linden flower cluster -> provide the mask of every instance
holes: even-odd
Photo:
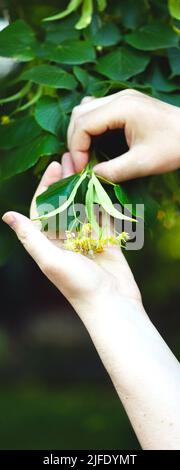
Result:
[[[87,223],[82,225],[82,227],[79,232],[75,233],[70,231],[66,231],[66,239],[64,242],[65,249],[76,252],[86,255],[93,256],[94,254],[103,252],[105,247],[112,245],[124,246],[129,237],[128,233],[123,232],[117,236],[112,235],[104,237],[96,238],[92,236],[92,228],[91,224]]]

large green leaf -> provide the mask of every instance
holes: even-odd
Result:
[[[172,76],[180,75],[180,48],[170,48],[168,51],[168,56],[171,69],[172,73]]]
[[[73,202],[77,193],[78,189],[82,183],[87,177],[87,172],[85,172],[81,174],[78,174],[78,178],[73,187],[68,198],[66,197],[61,200],[61,195],[58,196],[59,202],[57,207],[56,209],[54,205],[52,205],[52,210],[49,212],[45,214],[44,211],[47,208],[43,205],[48,203],[46,202],[47,203],[42,202],[43,206],[39,207],[39,211],[40,215],[37,219],[46,220],[57,215],[62,213],[68,209],[68,208]],[[52,190],[53,192],[54,185],[53,185],[49,188],[50,192]],[[55,183],[55,185],[57,184],[59,183]],[[55,188],[56,190],[56,185]]]
[[[30,142],[17,148],[5,153],[1,158],[0,167],[0,179],[6,179],[12,176],[22,172],[28,169],[34,165],[38,161],[40,157],[47,155],[51,155],[59,153],[62,147],[59,141],[52,135],[48,134],[44,134],[44,135],[37,137]]]
[[[125,36],[126,42],[137,49],[146,51],[147,50],[153,50],[172,47],[178,45],[179,40],[178,36],[170,26],[164,24],[158,23],[153,23],[142,27],[138,30],[132,33]]]
[[[58,136],[63,136],[65,139],[65,135],[67,128],[68,122],[68,118],[61,104],[61,100],[47,96],[43,96],[38,102],[36,106],[35,113],[35,118],[37,122],[43,129],[48,131]]]
[[[52,185],[43,193],[36,198],[37,209],[47,204],[52,206],[55,209],[57,209],[61,203],[60,198],[68,199],[70,196],[73,189],[80,177],[80,175],[79,174],[75,174],[63,179],[62,179],[58,182]]]
[[[138,52],[126,47],[119,47],[112,52],[99,59],[99,60],[96,66],[96,70],[107,77],[113,80],[126,80],[135,75],[145,70],[146,67],[149,62],[150,58],[146,55],[142,53]]]
[[[127,29],[135,29],[145,23],[147,17],[148,9],[148,2],[145,1],[147,0],[140,0],[136,1],[132,0],[122,0],[119,2],[114,2],[114,13],[115,17],[119,12],[123,26]]]
[[[77,83],[73,76],[64,70],[60,68],[51,65],[47,65],[43,64],[45,65],[39,65],[32,68],[23,72],[20,77],[23,80],[31,80],[32,82],[44,85],[48,85],[50,87],[55,88],[68,89],[70,90],[75,88]]]
[[[60,99],[61,100],[61,104],[64,112],[67,113],[71,113],[73,108],[81,102],[82,97],[81,93],[80,93],[76,91],[72,91],[62,95]]]
[[[17,21],[11,24],[4,29],[0,33],[0,56],[6,57],[10,57],[24,61],[29,61],[35,57],[34,51],[34,47],[36,44],[36,40],[35,35],[32,29],[25,22],[21,20],[17,20]]]
[[[177,19],[180,20],[180,0],[168,0],[168,4],[170,13],[172,17]]]
[[[152,197],[147,190],[147,186],[145,182],[146,181],[138,180],[135,182],[129,182],[115,185],[114,188],[115,195],[122,206],[130,204],[132,205],[132,214],[136,217],[141,217],[141,212],[136,209],[136,204],[144,204],[144,217],[145,223],[151,227],[156,221],[157,213],[159,208],[159,204]]]
[[[173,105],[176,106],[180,107],[180,93],[165,93],[158,91],[154,91],[153,95],[154,97],[159,99],[160,100]]]
[[[119,43],[122,37],[122,35],[119,28],[113,23],[102,24],[95,19],[94,22],[97,21],[99,26],[95,28],[93,23],[91,24],[87,30],[85,30],[85,36],[96,46],[100,46],[104,47],[111,46],[115,45]]]
[[[96,57],[95,52],[93,47],[90,42],[84,41],[68,41],[61,44],[56,45],[51,43],[43,43],[39,49],[38,47],[37,54],[40,58],[44,58],[58,63],[71,65],[87,63],[94,61]]]
[[[41,131],[40,127],[38,125],[35,120],[32,116],[27,116],[20,119],[13,121],[9,124],[5,126],[0,124],[0,148],[5,149],[10,149],[17,146],[20,146],[26,142],[31,140],[40,135]]]
[[[44,26],[46,30],[46,36],[45,40],[49,43],[50,42],[56,44],[60,44],[65,41],[70,40],[74,40],[78,39],[80,35],[79,31],[75,29],[75,25],[77,21],[78,17],[78,15],[71,15],[71,16],[65,19],[59,23],[45,23]]]
[[[146,83],[150,84],[154,89],[159,91],[166,92],[170,92],[179,89],[179,85],[173,82],[167,78],[167,71],[163,72],[163,70],[160,66],[158,62],[151,63],[151,67],[146,75]]]
[[[89,75],[87,71],[82,68],[78,67],[79,66],[74,66],[73,71],[74,74],[79,82],[81,83],[82,87],[86,89],[88,85],[89,81]]]

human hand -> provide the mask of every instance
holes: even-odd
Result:
[[[118,247],[110,247],[100,254],[95,254],[94,259],[90,259],[78,253],[70,252],[63,249],[61,241],[49,239],[45,232],[41,234],[39,222],[33,222],[22,215],[14,212],[9,212],[4,215],[3,220],[13,228],[23,245],[39,266],[44,273],[57,288],[64,294],[80,315],[84,315],[87,309],[93,310],[96,304],[97,298],[103,300],[106,294],[110,296],[117,295],[126,299],[131,299],[138,304],[141,303],[139,291],[129,267],[124,256]],[[45,191],[48,186],[62,178],[74,173],[73,161],[68,153],[62,157],[62,166],[57,161],[50,164],[45,173],[33,198],[30,214],[32,219],[37,217],[35,200],[36,196]]]
[[[99,175],[114,182],[118,182],[139,177],[171,171],[180,167],[180,151],[179,142],[180,132],[179,128],[180,116],[180,110],[179,108],[150,97],[132,89],[127,89],[106,97],[96,99],[91,97],[86,97],[79,106],[75,107],[72,114],[68,131],[68,145],[75,167],[76,171],[80,171],[86,166],[89,156],[89,151],[92,136],[96,136],[102,134],[110,129],[124,128],[126,139],[129,149],[125,154],[111,160],[98,164],[94,167],[94,171]]]
[[[64,294],[75,309],[86,326],[105,367],[111,378],[130,419],[133,427],[141,444],[144,449],[179,449],[179,418],[178,409],[180,385],[179,380],[179,365],[150,321],[142,305],[140,293],[126,260],[119,248],[113,247],[106,248],[104,253],[96,254],[93,260],[78,253],[67,251],[63,248],[60,241],[47,238],[46,233],[40,232],[39,221],[34,223],[22,215],[14,212],[8,212],[3,216],[3,220],[12,227],[25,248],[53,284]],[[55,161],[49,165],[40,183],[31,205],[31,217],[36,217],[35,196],[46,190],[49,185],[57,181],[62,177],[72,174],[74,170],[70,154],[64,154],[61,165]]]

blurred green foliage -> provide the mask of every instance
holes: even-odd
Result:
[[[118,398],[114,395],[106,388],[102,386],[81,385],[68,387],[57,392],[42,388],[26,387],[16,388],[12,393],[10,390],[0,391],[1,415],[0,438],[0,449],[22,450],[37,449],[67,450],[70,449],[112,449],[117,448],[130,449],[138,449],[139,445],[127,419],[124,411],[119,402]]]

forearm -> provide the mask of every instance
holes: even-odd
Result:
[[[143,449],[180,449],[180,413],[179,409],[180,389],[180,368],[178,362],[149,319],[141,305],[136,302],[117,298],[112,299],[104,297],[104,301],[96,301],[93,312],[91,304],[88,310],[80,315],[91,337],[105,367],[110,375],[119,396],[125,408],[134,429]]]

